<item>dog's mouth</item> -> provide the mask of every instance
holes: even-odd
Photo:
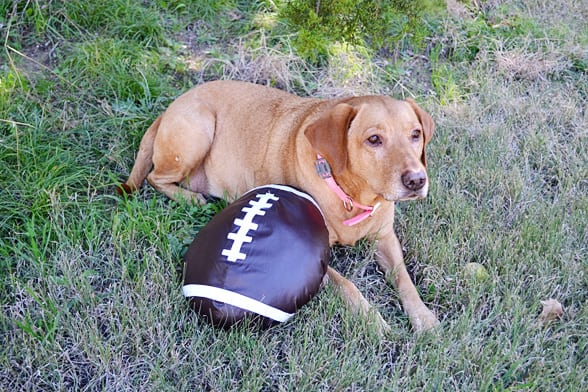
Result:
[[[426,194],[414,193],[411,194],[406,196],[400,199],[401,201],[408,200],[417,200],[424,199],[426,196]]]
[[[411,191],[399,192],[395,193],[383,194],[382,196],[386,201],[393,202],[402,201],[417,200],[424,199],[427,195],[427,190],[422,191]]]

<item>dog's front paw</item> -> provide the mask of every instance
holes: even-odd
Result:
[[[440,324],[436,316],[432,311],[425,307],[423,307],[409,316],[410,321],[413,328],[416,332],[423,332],[432,329],[436,327]]]

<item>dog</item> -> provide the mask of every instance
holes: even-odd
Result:
[[[377,241],[376,260],[386,277],[398,290],[401,303],[415,331],[431,330],[439,323],[437,317],[422,301],[405,267],[401,246],[393,229],[395,201],[425,198],[429,183],[426,171],[426,147],[434,132],[434,120],[410,98],[402,101],[385,96],[362,96],[330,99],[302,98],[277,89],[240,81],[213,81],[196,86],[179,97],[156,119],[143,136],[134,166],[127,181],[119,186],[120,193],[130,193],[139,188],[146,177],[153,187],[174,200],[183,199],[200,203],[206,203],[205,195],[235,199],[253,187],[274,183],[294,186],[312,195],[323,211],[329,233],[329,244],[352,245],[364,237]],[[374,311],[354,284],[329,267],[325,279],[334,286],[351,309],[375,320],[379,332],[386,333],[390,328],[379,312]]]

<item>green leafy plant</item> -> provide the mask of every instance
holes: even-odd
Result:
[[[297,35],[294,43],[300,55],[314,62],[324,60],[329,51],[329,45],[333,42],[342,42],[369,47],[376,49],[393,43],[403,38],[408,31],[414,31],[415,42],[422,39],[423,29],[417,27],[421,25],[422,19],[425,14],[438,9],[441,2],[433,0],[420,2],[399,0],[395,1],[367,0],[294,0],[282,3],[279,7],[279,16]]]

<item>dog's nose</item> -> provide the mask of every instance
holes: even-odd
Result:
[[[426,175],[424,171],[408,171],[403,174],[401,178],[403,183],[406,188],[413,191],[417,191],[423,188],[427,180]]]

